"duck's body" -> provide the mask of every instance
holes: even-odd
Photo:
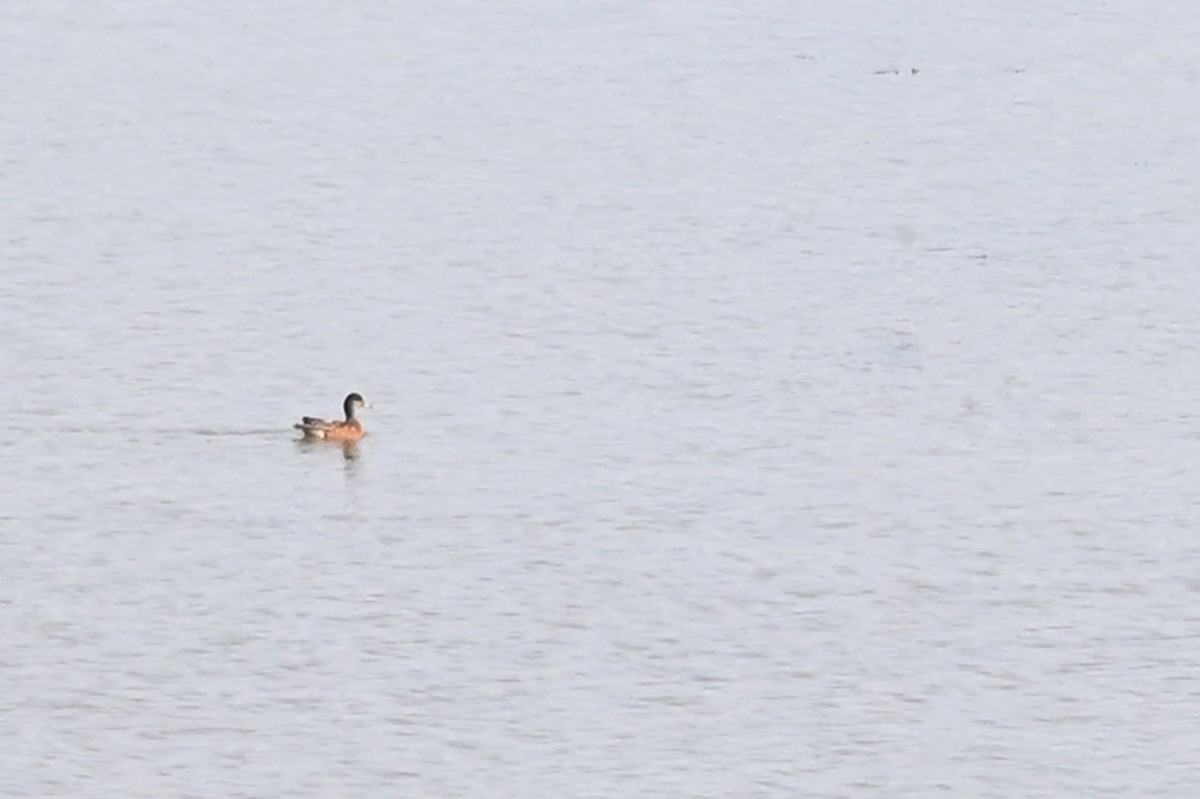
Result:
[[[344,412],[346,417],[344,421],[331,421],[314,417],[302,417],[302,421],[293,426],[303,432],[306,439],[321,439],[335,441],[349,441],[361,439],[366,433],[356,416],[357,410],[367,406],[362,397],[356,393],[351,393],[344,399]]]

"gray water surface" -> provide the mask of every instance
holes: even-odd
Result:
[[[1200,781],[1198,328],[1200,11],[1187,4],[877,2],[399,4],[52,2],[0,7],[0,373],[7,433],[0,440],[0,793],[4,796],[798,797],[1192,797]],[[374,402],[360,446],[302,445],[289,427],[302,414],[333,415],[349,390]]]

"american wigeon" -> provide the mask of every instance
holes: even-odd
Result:
[[[350,393],[343,402],[345,421],[329,421],[314,417],[303,417],[301,422],[293,426],[304,432],[304,438],[346,441],[361,439],[365,434],[362,424],[356,417],[357,410],[368,406],[361,395],[357,393]]]

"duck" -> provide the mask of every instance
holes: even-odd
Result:
[[[330,421],[320,418],[304,416],[299,423],[294,424],[295,429],[303,431],[305,439],[321,439],[335,441],[355,441],[361,439],[366,433],[356,414],[359,409],[370,407],[359,393],[349,393],[343,403],[345,421]]]

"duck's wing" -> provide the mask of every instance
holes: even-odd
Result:
[[[315,432],[328,430],[335,426],[335,423],[316,417],[306,417],[302,417],[301,422],[294,425],[295,428],[308,432]]]

